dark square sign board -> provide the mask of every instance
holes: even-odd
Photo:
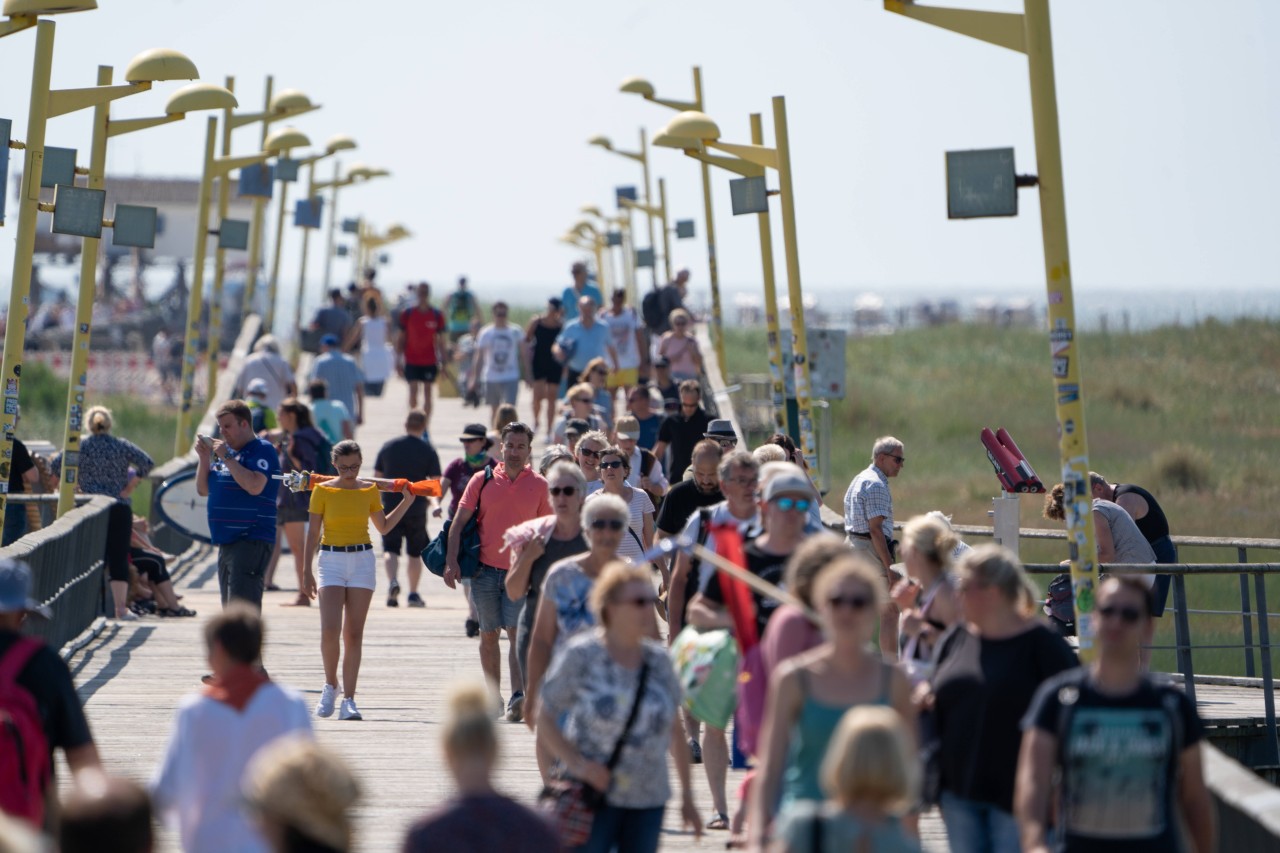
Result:
[[[947,194],[948,218],[953,219],[1016,216],[1018,211],[1017,189],[1014,165],[1014,148],[989,149],[946,152]]]

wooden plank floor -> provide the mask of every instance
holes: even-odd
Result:
[[[439,749],[440,725],[451,685],[480,679],[477,643],[464,637],[465,601],[429,574],[422,583],[427,609],[387,608],[380,557],[379,588],[368,620],[358,696],[364,721],[314,720],[318,738],[345,757],[359,777],[365,794],[357,810],[357,842],[360,851],[396,851],[410,822],[448,797],[453,789]],[[163,748],[171,715],[182,695],[198,688],[205,667],[200,630],[202,622],[220,608],[211,558],[188,570],[178,583],[186,604],[200,612],[200,618],[184,620],[145,619],[137,623],[114,625],[72,659],[71,666],[103,757],[110,771],[144,781],[151,775]],[[268,633],[265,661],[274,679],[301,691],[314,704],[322,684],[317,609],[279,607],[295,597],[291,557],[285,556],[276,577],[285,592],[267,594],[263,603]],[[497,787],[529,803],[540,787],[530,732],[522,725],[498,723],[503,757]],[[383,442],[400,434],[407,401],[405,385],[393,378],[382,398],[371,400],[370,415],[358,433],[368,468]],[[445,465],[461,451],[456,438],[465,422],[487,419],[455,400],[437,400],[430,433]],[[1251,717],[1263,713],[1260,690],[1200,686],[1199,696],[1205,717]],[[722,832],[709,834],[699,843],[679,832],[669,809],[663,850],[718,849],[727,836]],[[921,826],[927,850],[947,849],[937,813],[927,816]],[[711,810],[704,774],[695,766],[695,789],[704,818]],[[177,850],[175,834],[163,831],[159,851]],[[731,801],[743,774],[733,770],[728,781]],[[518,405],[523,416],[530,412],[530,400],[524,391]],[[504,642],[504,697],[509,694]]]

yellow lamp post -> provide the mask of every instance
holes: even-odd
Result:
[[[724,353],[721,299],[719,285],[715,231],[709,166],[704,162],[701,166],[705,225],[712,313],[712,340],[722,372],[727,370]],[[632,77],[624,80],[620,87],[621,92],[641,95],[644,99],[680,112],[688,111],[705,112],[700,66],[694,66],[692,70],[694,91],[693,101],[686,101],[658,98],[651,82],[639,77]]]
[[[630,152],[615,148],[609,138],[601,135],[594,136],[588,140],[588,144],[597,146],[641,164],[645,190],[645,203],[652,200],[647,134],[645,130],[640,128],[640,151]],[[647,223],[649,248],[654,250],[653,217],[646,217]],[[658,287],[658,276],[656,264],[651,268],[653,288]],[[638,303],[638,293],[633,291],[627,295],[629,300],[633,305]],[[669,279],[671,274],[668,267],[667,273]],[[669,268],[669,259],[665,259],[668,266]]]
[[[288,213],[289,199],[289,181],[280,181],[280,198],[275,220],[275,244],[271,250],[271,278],[266,291],[266,316],[264,327],[269,332],[275,332],[275,303],[279,293],[280,275],[280,261],[284,248],[284,216]],[[334,136],[329,145],[338,145],[332,150],[326,150],[324,154],[319,154],[295,161],[299,167],[314,167],[315,161],[338,152],[356,147],[356,141],[348,136]],[[311,168],[311,178],[315,179],[315,169]],[[302,289],[298,287],[298,294],[301,298]],[[281,153],[288,157],[288,150]],[[293,128],[284,128],[285,133]],[[310,188],[308,188],[308,199],[310,199]]]
[[[7,491],[15,421],[19,403],[23,352],[40,190],[42,181],[47,119],[103,104],[150,89],[153,81],[194,78],[197,74],[189,60],[174,51],[150,51],[136,57],[129,67],[126,85],[59,90],[49,89],[55,30],[54,22],[42,20],[36,24],[36,41],[23,172],[18,202],[18,222],[9,308],[3,352],[3,414],[0,420],[0,513],[2,517],[7,505]],[[3,12],[11,18],[48,12],[71,11],[95,8],[93,3],[41,3],[30,0],[7,0]],[[91,289],[87,308],[93,307]]]
[[[752,164],[777,171],[779,178],[779,193],[782,210],[783,239],[791,310],[792,344],[798,425],[802,449],[810,468],[816,468],[816,453],[811,406],[810,373],[797,240],[793,183],[790,161],[790,151],[784,98],[779,96],[772,99],[775,134],[775,147],[769,148],[760,143],[740,144],[721,142],[719,127],[704,112],[688,111],[678,114],[664,129],[664,143],[696,152],[709,148],[726,152]]]
[[[345,177],[340,177],[340,165],[335,161],[333,180],[314,184],[312,190],[317,194],[325,189],[331,189],[330,209],[323,290],[326,294],[331,288],[331,279],[332,261],[336,254],[336,228],[338,220],[338,192],[340,188],[366,182],[379,177],[387,177],[391,174],[387,169],[373,168],[363,164],[354,164],[348,168]]]
[[[307,201],[313,201],[319,196],[315,178],[315,164],[326,157],[334,156],[342,151],[355,149],[357,145],[354,139],[345,135],[335,135],[326,142],[325,152],[304,158],[300,162],[308,167]],[[299,336],[301,328],[303,296],[305,289],[309,244],[310,226],[303,225],[302,243],[297,293],[295,300],[294,323],[294,334]]]
[[[670,258],[670,233],[666,200],[665,181],[662,177],[657,179],[659,200],[656,206],[649,203],[643,203],[624,198],[619,200],[620,204],[627,210],[637,210],[645,214],[651,224],[655,219],[659,221],[662,235],[664,266],[668,282],[673,279]],[[652,230],[649,237],[652,241]]]
[[[262,123],[260,147],[265,150],[266,140],[270,132],[270,124],[295,117],[320,109],[319,105],[313,104],[305,94],[295,89],[286,89],[273,96],[273,78],[268,75],[265,88],[266,107],[262,112],[230,115],[227,123],[230,130],[256,123]],[[257,293],[257,277],[262,255],[262,242],[263,222],[266,199],[262,197],[254,197],[248,252],[248,263],[243,297],[242,316],[246,316],[252,309]],[[230,156],[228,135],[228,145],[224,147],[223,156]]]
[[[85,237],[82,245],[79,293],[72,347],[62,459],[62,469],[57,512],[60,517],[73,507],[78,478],[81,423],[87,392],[87,365],[90,346],[99,239]],[[123,120],[111,120],[109,102],[95,106],[88,178],[88,188],[104,189],[108,139],[185,119],[188,112],[224,109],[235,105],[234,96],[227,90],[210,84],[194,83],[179,89],[168,99],[164,116]],[[147,64],[166,63],[178,67],[180,55],[166,52],[150,51],[132,62],[126,72],[126,80],[141,75],[148,76],[160,72],[147,70]],[[114,70],[110,66],[99,66],[98,87],[110,86]],[[196,68],[180,68],[182,74],[196,74]]]
[[[607,240],[605,236],[597,227],[587,220],[579,220],[573,227],[570,232],[581,237],[584,247],[593,253],[597,269],[598,283],[601,293],[607,295],[609,291],[609,281],[605,271],[604,260],[604,253],[607,246]]]
[[[213,179],[226,177],[234,170],[264,162],[275,153],[310,144],[306,136],[298,131],[278,131],[269,135],[261,153],[239,157],[215,156],[217,118],[210,117],[207,125],[204,164],[197,202],[197,221],[193,265],[192,283],[188,297],[188,313],[184,353],[181,376],[181,404],[175,436],[174,456],[181,456],[186,452],[192,438],[190,422],[199,331],[199,321],[203,298],[204,270],[209,232],[209,205]],[[210,356],[216,358],[216,345],[210,329]],[[211,388],[207,393],[212,394],[215,389]]]
[[[623,287],[630,294],[636,292],[634,258],[631,254],[630,219],[626,214],[608,218],[597,206],[587,205],[580,208],[581,212],[594,220],[593,225],[604,241],[605,255],[610,259],[607,265],[609,280],[618,282],[617,286]],[[616,228],[619,235],[618,255],[621,260],[620,270],[615,270],[613,263],[613,254],[608,251],[611,247],[608,236]]]
[[[1091,508],[1091,494],[1080,363],[1074,332],[1075,322],[1065,208],[1065,199],[1048,0],[1024,0],[1023,14],[937,8],[886,0],[885,9],[1027,55],[1028,60],[1050,325],[1052,365],[1060,443],[1067,535],[1070,544],[1070,566],[1082,660],[1093,660],[1095,629],[1093,607],[1099,576]]]
[[[757,214],[762,269],[768,357],[770,370],[775,429],[790,434],[790,428],[786,405],[782,355],[777,307],[778,303],[776,290],[770,214],[767,208]],[[666,130],[658,132],[653,141],[654,146],[682,148],[686,155],[701,161],[704,170],[713,165],[744,177],[761,178],[765,176],[765,167],[739,158],[711,154],[699,148],[696,140],[688,140],[672,137]],[[750,115],[752,144],[763,145],[763,131],[760,113]],[[722,370],[727,369],[721,361]]]
[[[373,252],[385,246],[412,236],[406,227],[399,223],[393,224],[382,234],[375,232],[372,227],[362,221],[360,234],[358,235],[357,260],[357,269],[370,268],[374,261]]]

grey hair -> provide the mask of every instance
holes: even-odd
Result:
[[[1109,484],[1104,476],[1094,471],[1090,471],[1089,475],[1091,487],[1094,486],[1108,486]]]
[[[567,476],[574,480],[580,494],[585,493],[586,485],[585,477],[581,469],[577,464],[566,458],[555,462],[544,475],[545,479],[549,482],[557,478]]]
[[[731,470],[736,467],[755,472],[759,471],[760,465],[752,454],[745,450],[736,450],[723,456],[718,466],[718,473],[721,480],[727,479]]]
[[[255,343],[253,347],[253,352],[256,353],[267,351],[277,354],[280,352],[279,344],[276,338],[270,334],[266,334],[259,338]]]
[[[562,444],[554,444],[547,447],[542,453],[539,464],[539,473],[546,477],[550,468],[557,462],[563,461],[574,462],[574,456],[567,446]]]
[[[601,449],[607,448],[611,444],[605,432],[598,430],[591,430],[579,437],[577,446],[580,447],[584,441],[595,441],[603,445]]]
[[[585,502],[582,513],[582,525],[589,531],[593,522],[603,517],[619,517],[625,524],[630,522],[630,510],[627,504],[619,496],[598,492],[590,500]]]
[[[901,453],[904,448],[903,442],[891,436],[884,436],[877,439],[873,445],[872,458],[873,464],[877,456],[884,454],[888,454],[894,451]]]

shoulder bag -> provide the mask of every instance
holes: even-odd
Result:
[[[484,478],[478,494],[476,507],[463,529],[459,538],[458,562],[462,578],[470,579],[480,567],[480,537],[478,527],[478,518],[484,489],[493,478],[493,465],[487,465],[484,470]],[[421,555],[424,565],[435,575],[443,577],[447,563],[449,533],[451,528],[452,518],[445,520],[438,534],[423,551]]]

